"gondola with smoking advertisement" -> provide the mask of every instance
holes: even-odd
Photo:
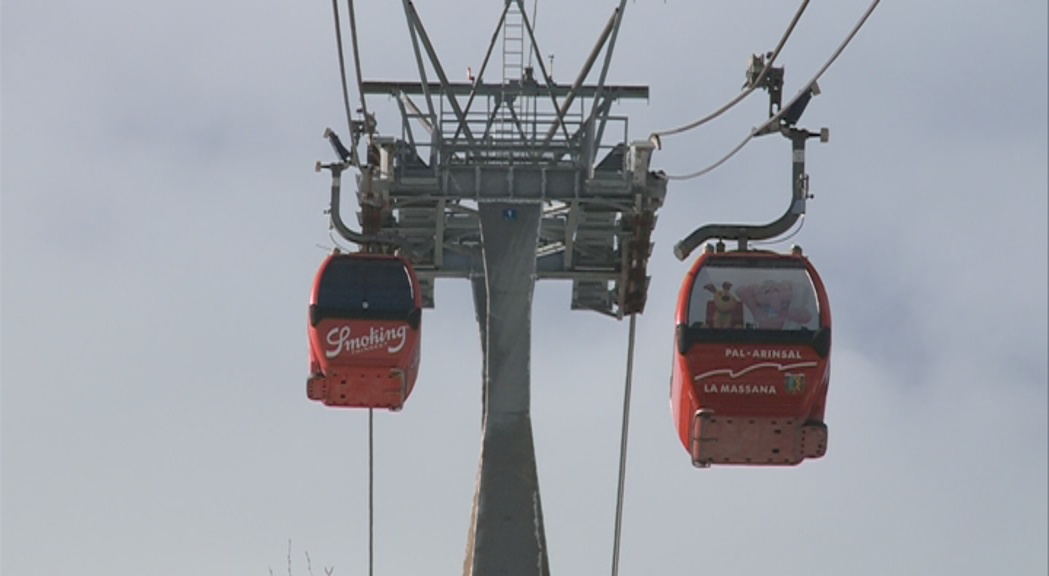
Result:
[[[307,396],[328,406],[401,409],[412,390],[419,370],[421,319],[421,297],[418,280],[409,262],[397,256],[365,253],[349,254],[333,253],[322,264],[315,278],[309,309],[310,376],[307,381]]]

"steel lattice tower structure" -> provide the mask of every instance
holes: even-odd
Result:
[[[607,85],[605,81],[626,0],[612,14],[572,85],[555,84],[540,56],[534,69],[523,60],[530,49],[541,55],[522,0],[507,0],[482,66],[471,83],[451,83],[412,3],[403,1],[420,76],[417,82],[362,82],[363,94],[393,96],[402,114],[399,137],[370,137],[367,159],[356,178],[362,222],[382,232],[369,238],[347,226],[340,215],[340,169],[333,169],[331,218],[334,227],[343,237],[360,243],[378,239],[396,246],[411,260],[422,283],[425,306],[433,306],[433,286],[436,278],[463,278],[471,280],[483,352],[482,447],[463,575],[549,574],[530,412],[531,302],[536,279],[572,281],[571,309],[596,311],[617,318],[643,311],[648,283],[646,268],[651,249],[650,235],[666,192],[666,179],[648,168],[653,146],[649,141],[628,142],[628,119],[610,115],[611,104],[622,99],[648,99],[648,87]],[[483,81],[494,47],[502,41],[502,81],[491,83]],[[602,63],[596,83],[585,83],[599,59]],[[357,124],[358,136],[375,124],[370,117]]]

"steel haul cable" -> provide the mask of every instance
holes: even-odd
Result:
[[[634,351],[635,347],[636,320],[637,314],[633,312],[630,317],[627,363],[622,425],[618,483],[615,520],[612,566],[611,576],[618,576],[618,570],[624,493],[630,405]]]
[[[332,0],[338,56],[342,87],[343,97],[346,116],[349,130],[351,135],[354,133],[353,128],[351,108],[349,102],[348,87],[346,79],[346,73],[342,40],[340,21],[338,9],[338,0]]]
[[[692,123],[676,128],[655,132],[651,135],[659,139],[663,137],[682,133],[698,127],[716,118],[737,104],[759,87],[786,43],[810,1],[804,0],[796,12],[787,29],[778,44],[773,51],[759,74],[746,90],[712,113]]]
[[[338,5],[338,0],[332,0],[333,11],[343,100],[348,128],[353,145],[351,151],[351,162],[355,165],[360,165],[356,146],[359,135],[352,119],[352,113],[349,99],[349,95]],[[355,13],[353,0],[348,0],[351,40],[357,84],[361,105],[360,111],[364,117],[364,129],[370,135],[374,127],[368,114],[360,63]]]
[[[353,52],[355,71],[358,87],[361,104],[361,111],[365,119],[366,130],[371,134],[371,125],[368,114],[363,84],[359,53],[356,20],[353,0],[347,0],[351,31],[351,43]]]
[[[373,575],[373,544],[374,540],[373,536],[374,518],[374,489],[373,476],[374,467],[373,430],[373,415],[374,409],[369,408],[369,443],[368,447],[369,453],[369,541],[369,576]]]
[[[667,175],[668,180],[684,180],[696,178],[710,172],[723,164],[742,149],[751,140],[770,126],[774,125],[810,88],[829,68],[855,36],[881,0],[873,0],[866,11],[845,39],[838,47],[827,61],[804,87],[795,96],[789,103],[781,107],[778,112],[761,125],[753,129],[748,136],[727,154],[715,163],[699,171],[683,175]]]

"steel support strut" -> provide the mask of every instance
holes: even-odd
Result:
[[[474,279],[474,293],[481,330],[484,353],[482,447],[463,576],[520,575],[550,576],[540,500],[530,413],[530,377],[531,311],[541,208],[540,204],[482,203],[479,210],[484,266],[484,291],[480,279]]]

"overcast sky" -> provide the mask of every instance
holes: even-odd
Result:
[[[306,399],[306,308],[313,275],[330,246],[326,216],[329,180],[311,167],[333,155],[321,135],[326,125],[345,132],[330,2],[6,0],[2,15],[2,571],[4,575],[286,574],[289,539],[295,575],[306,574],[305,555],[343,575],[367,573],[367,413],[327,409]],[[766,222],[781,213],[789,195],[790,143],[779,137],[760,138],[722,167],[699,180],[672,183],[656,229],[649,304],[639,321],[620,574],[998,574],[1043,576],[1048,572],[1047,385],[1047,7],[1044,0],[966,1],[884,2],[821,83],[802,125],[832,130],[829,144],[809,144],[812,200],[804,228],[792,241],[804,246],[829,288],[835,332],[826,457],[788,469],[693,468],[674,431],[667,399],[676,293],[688,266],[671,256],[673,243],[704,222]],[[480,347],[468,282],[445,280],[437,283],[437,307],[424,315],[422,374],[403,413],[376,413],[376,574],[460,574],[480,446]],[[544,281],[533,299],[532,413],[551,574],[602,574],[610,566],[628,323],[569,309],[569,284]],[[705,115],[738,93],[750,53],[772,50],[797,7],[793,1],[629,1],[608,82],[651,86],[650,100],[616,105],[634,140]],[[502,2],[418,1],[418,9],[453,80],[479,69]],[[559,82],[572,81],[617,1],[565,0],[538,3],[537,34]],[[781,58],[789,97],[818,69],[867,7],[867,0],[812,2]],[[671,174],[692,172],[718,159],[765,117],[768,100],[760,93],[700,130],[667,139],[652,165]],[[368,80],[418,80],[400,2],[359,2],[362,68]],[[380,133],[397,135],[399,118],[388,99],[376,98]]]

